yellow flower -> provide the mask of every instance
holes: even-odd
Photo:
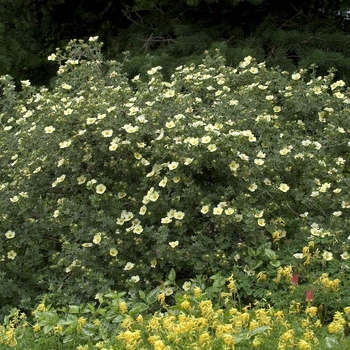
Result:
[[[221,215],[223,211],[223,208],[221,207],[217,207],[213,208],[213,214],[216,215]]]
[[[167,128],[174,128],[176,124],[172,121],[167,122],[165,125]]]
[[[134,266],[136,264],[134,264],[130,262],[129,262],[125,265],[124,270],[131,270]]]
[[[111,137],[113,134],[113,130],[109,129],[107,130],[102,131],[103,138],[104,137]]]
[[[252,183],[248,188],[249,191],[253,192],[259,187],[255,184],[257,183]]]
[[[5,235],[7,239],[11,239],[15,237],[15,232],[9,230],[9,231],[6,232]]]
[[[159,193],[156,191],[155,191],[149,194],[149,200],[153,202],[157,201],[157,200],[159,197]]]
[[[190,281],[186,281],[186,283],[185,281],[182,287],[184,290],[185,291],[189,291],[191,287],[191,283]],[[350,310],[350,307],[349,308]]]
[[[209,209],[209,206],[207,205],[203,206],[201,209],[201,213],[204,214],[208,213]]]
[[[93,239],[93,243],[98,244],[101,242],[101,233],[97,233],[94,237]]]
[[[72,141],[70,140],[66,140],[68,141],[64,141],[60,143],[59,144],[60,148],[66,148],[70,146]]]
[[[217,146],[215,144],[211,144],[207,146],[207,149],[211,152],[213,152],[217,150]]]
[[[118,302],[120,303],[118,304],[120,312],[123,314],[127,311],[127,305],[123,300],[122,302]]]
[[[171,241],[173,242],[169,242],[169,245],[173,248],[177,247],[179,243],[179,241]]]
[[[186,309],[188,309],[190,306],[190,302],[188,300],[184,300],[180,305],[181,305],[181,308]]]
[[[109,254],[114,257],[117,256],[118,252],[116,248],[112,247],[111,249],[110,247]]]
[[[265,225],[265,220],[261,218],[262,219],[258,219],[258,221],[257,221],[259,226],[264,227]]]
[[[17,255],[18,254],[14,251],[12,250],[8,252],[7,255],[8,259],[14,260]]]
[[[47,126],[49,127],[45,127],[44,132],[49,134],[54,133],[52,132],[56,129],[52,126]]]
[[[158,294],[158,298],[157,296],[159,302],[161,303],[159,304],[164,304],[165,298],[165,294],[163,293]]]
[[[162,218],[161,221],[162,224],[167,224],[173,221],[172,220],[172,219],[168,217],[164,217],[166,218]]]
[[[174,218],[178,220],[182,220],[185,215],[185,213],[181,211],[176,211],[174,214]]]
[[[96,186],[96,193],[99,194],[103,194],[105,192],[106,188],[107,187],[102,184],[100,184]]]
[[[175,95],[175,91],[170,89],[168,90],[164,93],[164,97],[169,98],[174,96]]]
[[[140,208],[139,213],[140,215],[144,215],[146,213],[147,209],[148,208],[144,205]]]
[[[179,164],[179,162],[174,161],[168,164],[168,166],[169,170],[173,170],[177,168]]]
[[[41,328],[39,324],[37,322],[34,326],[33,324],[33,328],[32,326],[34,332],[36,332],[40,331]]]
[[[281,190],[283,192],[287,192],[289,190],[289,186],[287,184],[283,183],[281,185],[280,183],[279,190]]]
[[[203,136],[201,140],[202,143],[206,144],[210,142],[211,141],[211,137],[208,135],[204,136]]]
[[[86,318],[82,316],[77,320],[79,321],[77,321],[79,326],[81,327],[85,325],[87,322]]]
[[[85,184],[86,178],[84,175],[82,175],[77,178],[78,184],[79,185],[83,184],[84,182]]]

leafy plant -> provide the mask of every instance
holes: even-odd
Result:
[[[274,279],[280,268],[290,265],[300,269],[296,255],[312,242],[315,250],[313,275],[297,271],[312,284],[320,277],[317,266],[329,267],[330,278],[344,276],[341,282],[346,284],[348,240],[349,201],[347,190],[349,183],[347,156],[349,149],[349,94],[343,81],[334,81],[334,72],[318,77],[313,70],[300,70],[292,74],[276,69],[268,69],[248,56],[235,68],[226,65],[219,52],[207,53],[201,65],[178,66],[167,82],[162,75],[160,66],[150,68],[146,74],[129,79],[124,75],[122,63],[104,60],[97,38],[93,37],[87,42],[77,40],[48,57],[61,65],[51,88],[35,88],[27,81],[22,81],[22,91],[16,92],[10,76],[2,76],[3,94],[1,101],[0,210],[0,243],[1,272],[0,300],[5,314],[13,305],[28,310],[43,294],[58,306],[87,302],[100,293],[129,288],[131,293],[160,287],[171,269],[177,270],[177,280],[185,282],[201,274],[205,279],[220,272],[224,275],[236,274],[239,298],[248,303],[266,293],[266,283],[260,289],[255,283],[260,272]]]

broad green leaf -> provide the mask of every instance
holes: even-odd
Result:
[[[158,300],[158,296],[159,292],[158,288],[151,290],[147,295],[145,299],[145,302],[149,305],[150,305],[157,301]]]
[[[256,255],[256,254],[255,250],[250,247],[248,247],[248,254],[253,257],[257,256]]]
[[[176,277],[176,273],[174,269],[172,268],[169,274],[167,279],[171,282],[174,282]]]
[[[256,328],[252,331],[248,333],[247,337],[248,339],[256,335],[264,332],[270,329],[270,327],[268,326],[262,326],[257,328]]]
[[[142,312],[147,310],[149,308],[147,304],[143,303],[135,303],[129,311],[129,314],[132,316],[136,316]]]
[[[326,345],[328,349],[332,349],[337,348],[335,349],[340,349],[340,345],[337,339],[332,337],[326,337],[325,340]]]
[[[74,341],[74,336],[70,334],[66,335],[63,339],[63,342],[64,344],[70,342]]]
[[[281,265],[281,261],[279,260],[275,260],[277,261],[270,261],[270,265],[274,266],[275,267],[279,267]]]
[[[278,256],[275,251],[272,250],[268,248],[266,248],[265,251],[265,255],[271,260],[275,260],[279,257]]]
[[[144,291],[140,290],[139,291],[139,295],[142,300],[145,300],[145,296],[146,296]]]
[[[69,311],[67,311],[71,314],[76,314],[80,313],[80,307],[76,305],[69,305]]]

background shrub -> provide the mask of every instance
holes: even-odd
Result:
[[[28,81],[22,81],[22,92],[16,92],[9,76],[2,77],[3,95],[1,102],[1,218],[0,252],[1,262],[0,304],[27,308],[42,294],[50,292],[52,300],[63,304],[87,300],[99,292],[128,287],[148,286],[152,288],[160,284],[171,268],[176,269],[179,280],[186,280],[200,274],[209,276],[219,271],[237,273],[241,296],[253,298],[267,288],[256,289],[257,274],[275,275],[279,266],[292,264],[311,284],[316,281],[315,275],[302,269],[306,262],[295,257],[311,240],[316,248],[315,263],[329,267],[329,273],[347,271],[348,227],[350,201],[347,191],[349,184],[347,156],[349,151],[349,95],[342,81],[333,81],[334,73],[319,78],[311,71],[301,70],[292,74],[275,69],[269,69],[248,56],[235,68],[227,66],[218,52],[208,53],[202,64],[178,67],[168,81],[164,81],[160,67],[151,67],[145,76],[136,76],[130,82],[122,72],[122,63],[103,60],[97,38],[90,38],[89,42],[71,41],[63,53],[59,50],[48,58],[61,64],[51,89],[32,87]]]

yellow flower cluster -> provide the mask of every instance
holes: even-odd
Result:
[[[340,279],[337,278],[333,280],[330,280],[328,276],[328,273],[323,273],[318,279],[318,283],[327,290],[335,292],[337,292],[339,291]]]

